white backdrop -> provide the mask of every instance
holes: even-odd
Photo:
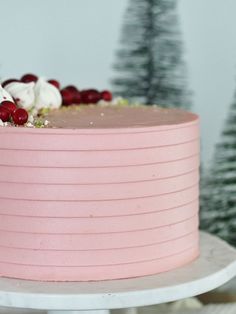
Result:
[[[43,75],[49,78],[57,78],[64,84],[73,83],[81,87],[90,87],[105,88],[109,87],[109,80],[112,76],[112,64],[114,60],[114,50],[118,48],[122,19],[128,0],[6,0],[0,0],[0,10],[1,14],[0,23],[1,40],[0,53],[0,77],[18,77],[27,72],[32,72]],[[236,21],[235,17],[236,7],[236,0],[176,0],[179,4],[179,10],[182,33],[186,51],[185,59],[188,65],[190,87],[193,92],[194,111],[201,115],[202,125],[202,141],[203,157],[206,162],[210,159],[214,143],[218,138],[228,107],[232,101],[235,84],[236,65],[236,38],[235,33]]]

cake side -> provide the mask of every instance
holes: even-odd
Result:
[[[173,269],[194,260],[198,255],[198,210],[199,152],[199,121],[196,115],[176,110],[168,114],[173,117],[169,123],[165,111],[158,109],[158,119],[140,124],[143,109],[135,109],[136,115],[132,115],[132,126],[128,127],[130,122],[125,115],[126,109],[111,109],[119,112],[117,125],[110,126],[107,120],[105,127],[101,123],[101,113],[109,117],[108,109],[104,107],[94,112],[83,121],[93,121],[92,125],[85,127],[85,123],[75,128],[65,128],[61,125],[43,128],[4,127],[0,128],[0,168],[3,174],[0,185],[0,272],[2,276],[26,279],[52,281],[83,281],[125,278],[148,275]],[[147,114],[153,116],[153,108],[147,107]],[[80,110],[76,110],[76,116],[80,114]]]

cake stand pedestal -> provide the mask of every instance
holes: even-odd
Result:
[[[94,282],[52,283],[30,281],[0,278],[0,306],[31,309],[47,310],[49,314],[108,314],[110,309],[126,309],[125,313],[130,314],[134,314],[137,307],[164,303],[198,295],[209,291],[222,285],[231,279],[236,275],[236,250],[218,238],[206,233],[201,232],[201,238],[200,242],[201,254],[197,260],[188,265],[172,271],[160,274],[131,279]]]

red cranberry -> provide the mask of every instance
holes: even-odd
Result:
[[[75,104],[80,104],[81,102],[81,96],[79,90],[73,85],[69,85],[70,86],[66,86],[64,89],[68,90],[73,96],[73,100],[72,103]]]
[[[5,122],[9,121],[10,117],[10,112],[6,109],[4,107],[0,107],[0,119],[4,122]]]
[[[79,91],[78,91],[74,94],[73,99],[73,103],[76,104],[80,104],[81,102],[81,95]]]
[[[12,118],[15,124],[20,125],[21,125],[25,124],[28,120],[28,114],[26,110],[22,108],[19,108],[15,110],[12,114]]]
[[[17,108],[16,104],[10,101],[4,101],[2,102],[1,103],[1,107],[3,107],[7,110],[8,110],[11,115]]]
[[[77,93],[78,91],[77,87],[73,85],[69,85],[64,88],[66,89],[73,93]]]
[[[2,82],[2,84],[1,84],[3,88],[7,85],[13,82],[18,82],[21,80],[15,79],[7,79],[9,80],[4,80],[6,81]]]
[[[72,104],[73,103],[73,99],[74,97],[73,93],[66,89],[62,89],[61,92],[62,99],[63,103],[63,105],[68,106]]]
[[[101,98],[106,101],[111,101],[112,99],[112,93],[109,91],[105,90],[101,92]]]
[[[57,80],[51,79],[47,81],[49,82],[48,83],[52,84],[54,86],[58,89],[60,89],[60,84]]]
[[[38,78],[36,75],[32,74],[26,74],[21,77],[21,81],[25,83],[35,82],[39,79]]]
[[[94,104],[98,102],[101,98],[100,94],[97,90],[91,89],[87,90],[85,90],[81,92],[81,97],[82,103],[87,104]]]

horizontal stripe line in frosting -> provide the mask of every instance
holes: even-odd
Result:
[[[76,249],[68,250],[62,249],[64,250],[54,249],[35,249],[31,248],[15,247],[10,247],[2,245],[0,245],[0,250],[1,252],[1,248],[16,250],[21,250],[30,251],[35,252],[33,251],[52,252],[85,252],[96,251],[94,252],[101,251],[113,251],[130,249],[135,248],[143,248],[155,246],[159,244],[163,244],[186,238],[190,236],[191,235],[198,233],[198,227],[195,226],[193,231],[192,229],[192,231],[180,236],[175,237],[175,238],[159,242],[155,242],[144,245],[131,246],[125,247],[116,248],[96,249]]]
[[[130,181],[121,181],[115,182],[117,181],[105,182],[86,182],[66,183],[60,183],[56,182],[52,183],[47,183],[45,178],[45,182],[40,182],[30,181],[26,182],[18,181],[0,181],[0,183],[9,184],[18,184],[27,185],[25,184],[34,185],[56,185],[54,186],[61,185],[66,185],[64,186],[71,185],[99,185],[126,184],[139,183],[146,182],[159,181],[167,179],[175,178],[181,176],[194,172],[198,171],[199,167],[199,166],[196,168],[192,168],[190,171],[178,174],[174,176],[160,177],[161,178],[150,179]]]
[[[89,152],[110,152],[129,151],[144,150],[148,150],[158,148],[168,147],[179,146],[192,143],[195,142],[199,143],[199,137],[192,139],[189,141],[182,142],[174,144],[162,145],[158,146],[138,147],[134,148],[130,148],[110,149],[64,149],[60,149],[62,150],[56,149],[55,150],[49,149],[40,149],[42,148],[36,149],[29,149],[7,148],[1,148],[0,146],[0,151],[19,151],[30,152],[34,151],[39,152]]]
[[[46,169],[50,168],[51,169],[92,169],[114,168],[118,168],[135,167],[144,166],[162,164],[166,164],[181,161],[187,160],[195,157],[199,157],[199,153],[191,155],[190,155],[186,157],[173,160],[156,162],[154,163],[137,164],[133,165],[121,165],[101,166],[80,166],[64,167],[60,167],[54,166],[56,167],[50,166],[30,166],[12,165],[8,165],[0,164],[0,167],[23,168],[27,168]]]
[[[168,195],[179,192],[184,191],[193,187],[199,184],[199,178],[196,183],[190,186],[184,188],[184,189],[172,191],[167,193],[150,195],[146,196],[129,198],[115,199],[104,199],[80,200],[43,200],[35,199],[13,198],[1,197],[1,199],[10,200],[29,201],[48,202],[88,202],[97,202],[116,201],[131,200],[135,199],[139,199],[155,197],[164,195]]]
[[[160,194],[156,194],[141,196],[124,198],[112,199],[108,198],[104,199],[66,199],[59,200],[59,202],[91,202],[108,201],[122,201],[134,199],[140,199],[154,197],[172,194],[178,192],[182,190],[175,190],[173,191]],[[2,197],[2,199],[10,200],[29,201],[35,201],[50,202],[54,202],[58,200],[54,199],[28,199],[22,198]],[[200,179],[199,179],[194,182],[196,184],[200,182]],[[192,185],[190,186],[185,187],[185,189],[192,187]]]
[[[198,150],[197,154],[189,155],[178,159],[161,161],[157,162],[136,164],[131,165],[129,164],[122,165],[120,164],[116,165],[118,164],[107,166],[97,166],[99,165],[93,166],[72,166],[66,167],[62,166],[61,168],[91,168],[91,169],[96,168],[116,168],[138,166],[152,165],[159,164],[174,162],[184,160],[190,158],[194,156],[199,156],[199,152],[201,152]],[[18,167],[22,167],[37,168],[54,168],[53,166],[49,165],[51,166],[32,166],[18,165]],[[1,164],[1,166],[12,167],[12,166],[15,167],[17,165],[12,165],[6,164],[8,165]],[[56,168],[60,168],[61,167],[54,167]]]
[[[145,215],[157,213],[165,211],[167,211],[179,208],[184,207],[193,203],[199,201],[199,195],[198,197],[186,203],[176,206],[155,211],[151,211],[147,212],[146,211],[142,213],[142,212],[131,214],[118,215],[108,216],[94,216],[92,217],[97,219],[100,218],[110,218],[135,216],[142,215],[142,216]],[[71,219],[75,218],[84,219],[91,219],[91,217],[89,216],[72,216],[68,217],[60,216],[40,216],[24,215],[20,215],[5,213],[0,213],[0,216],[20,217],[35,218],[39,218],[39,219],[43,218],[48,219],[54,218],[59,219]],[[1,197],[0,199],[1,201]]]
[[[151,182],[160,181],[177,178],[183,176],[190,174],[195,172],[198,173],[198,168],[199,167],[195,168],[190,171],[173,176],[158,178],[146,180],[130,181],[115,182],[111,182],[91,183],[48,183],[28,182],[24,182],[16,181],[18,182],[5,181],[1,181],[0,179],[0,184],[10,184],[35,185],[54,186],[74,186],[79,185],[77,186],[86,185],[84,186],[91,185],[97,186],[104,185],[118,185],[127,184],[138,183]]]
[[[160,226],[151,228],[136,230],[123,231],[111,232],[88,233],[41,233],[35,232],[17,231],[7,230],[1,229],[0,232],[8,233],[21,234],[33,235],[56,236],[60,235],[61,236],[87,236],[92,235],[96,236],[100,235],[104,236],[105,235],[120,234],[124,234],[128,233],[128,234],[140,232],[159,230],[168,228],[170,226],[176,226],[195,219],[198,218],[198,212],[197,210],[197,213],[190,217],[186,219],[170,224]],[[198,220],[198,224],[197,224],[199,227],[199,219]]]
[[[89,235],[110,234],[111,234],[130,233],[142,231],[154,230],[178,224],[185,222],[188,220],[192,219],[198,214],[199,210],[199,207],[194,214],[192,216],[182,220],[174,222],[175,223],[167,224],[151,228],[139,229],[135,229],[122,231],[106,232],[98,232],[90,233],[92,232],[86,233],[76,233],[77,236],[78,235]],[[51,235],[74,235],[75,233],[51,233]],[[15,232],[14,230],[7,230],[1,229],[2,232],[16,233]],[[21,231],[17,231],[17,233],[31,234],[32,232]],[[42,233],[34,233],[37,234],[42,234],[46,235],[50,233],[44,233],[40,232]]]
[[[92,136],[103,135],[123,134],[125,135],[129,134],[152,133],[164,132],[169,131],[187,128],[188,129],[192,127],[199,126],[200,124],[199,118],[196,119],[189,122],[185,122],[177,124],[169,125],[160,125],[135,127],[131,128],[130,127],[112,128],[95,128],[91,129],[87,128],[79,128],[75,129],[65,128],[56,128],[58,132],[55,132],[55,128],[36,128],[32,129],[26,128],[16,128],[16,131],[14,127],[8,128],[4,128],[4,135],[13,134],[26,133],[32,135],[56,135],[54,136],[67,135],[65,136],[73,135],[71,136],[80,135]],[[110,130],[115,130],[119,132],[107,132]],[[0,132],[1,135],[1,129]]]
[[[191,246],[174,254],[167,255],[159,258],[148,260],[144,260],[132,262],[115,264],[94,265],[90,265],[72,266],[66,266],[46,265],[38,265],[26,264],[22,264],[11,262],[2,262],[0,259],[0,264],[7,264],[21,266],[40,267],[45,268],[45,267],[49,268],[53,267],[58,268],[83,268],[106,267],[110,266],[129,265],[143,263],[151,262],[178,256],[194,249],[195,247],[196,249],[196,245],[191,245]]]
[[[70,217],[56,216],[37,216],[19,215],[7,213],[0,213],[0,218],[1,216],[16,217],[33,218],[38,219],[44,219],[48,220],[53,219],[59,219],[57,220],[64,219],[62,220],[69,219],[95,219],[97,220],[107,218],[115,218],[126,217],[141,216],[170,211],[180,208],[185,207],[192,204],[200,202],[199,201],[199,197],[198,197],[196,198],[195,198],[191,201],[177,206],[160,210],[151,211],[140,213],[129,214],[109,216],[93,216],[92,218],[89,216],[76,216]],[[28,233],[32,233],[30,232],[25,232]],[[69,233],[67,234],[71,234],[73,233]],[[80,233],[75,233],[78,234]]]

